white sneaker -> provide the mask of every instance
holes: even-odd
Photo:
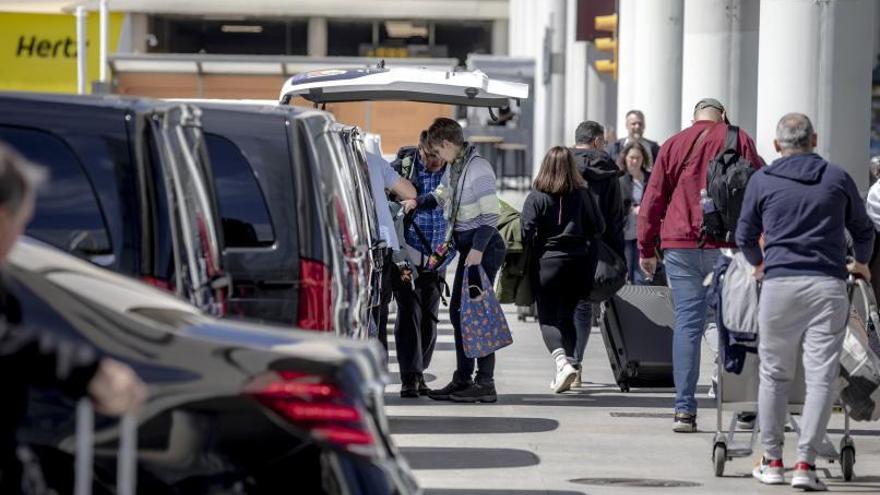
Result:
[[[570,390],[570,389],[578,374],[577,370],[569,364],[566,363],[562,368],[557,371],[554,381],[550,384],[555,393],[561,393]]]
[[[815,467],[803,462],[798,462],[795,466],[791,483],[792,488],[801,489],[805,491],[827,491],[827,487],[818,477],[816,473]]]
[[[576,376],[573,382],[572,383],[572,387],[577,388],[583,387],[582,386],[582,369],[580,368],[576,368]]]
[[[755,466],[752,473],[754,478],[758,479],[761,483],[769,485],[775,485],[784,484],[784,468],[782,460],[778,459],[769,460],[766,456],[762,456],[761,458]]]

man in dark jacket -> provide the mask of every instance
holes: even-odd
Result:
[[[107,415],[119,415],[137,408],[145,398],[145,386],[128,366],[108,358],[99,360],[93,349],[65,341],[51,334],[26,330],[15,326],[19,318],[15,302],[7,300],[0,286],[0,373],[3,385],[3,405],[0,409],[0,494],[16,494],[22,491],[22,469],[16,454],[16,430],[26,411],[29,386],[56,387],[73,398],[89,395],[94,400],[96,410]],[[0,143],[0,265],[2,265],[30,219],[34,209],[35,189],[44,175],[42,169],[25,161],[20,155]]]
[[[638,141],[642,144],[650,155],[645,163],[654,163],[658,156],[660,147],[657,142],[651,140],[643,137],[645,126],[645,118],[644,113],[640,110],[634,109],[627,112],[625,119],[628,136],[615,141],[608,146],[607,150],[613,161],[617,163],[619,156],[623,149],[629,142]]]
[[[825,485],[816,476],[815,459],[824,439],[836,390],[834,383],[838,376],[849,306],[846,281],[849,271],[870,280],[868,264],[873,248],[874,230],[854,181],[842,168],[828,162],[813,152],[817,139],[810,121],[804,114],[791,113],[784,116],[778,123],[774,145],[783,156],[753,176],[748,184],[736,233],[736,242],[755,269],[756,278],[763,278],[758,315],[760,334],[760,381],[758,407],[764,456],[752,474],[765,484],[784,484],[782,455],[789,389],[794,379],[801,350],[806,381],[806,399],[801,416],[797,463],[791,481],[792,486],[810,491],[825,490]],[[855,261],[847,266],[845,230],[852,236]],[[762,234],[765,240],[763,249],[758,245]]]
[[[721,103],[708,97],[695,105],[693,124],[667,140],[661,148],[641,203],[637,226],[641,268],[646,275],[653,277],[657,268],[658,238],[662,238],[662,247],[665,251],[664,262],[675,309],[675,324],[673,340],[673,373],[676,390],[674,432],[695,432],[697,407],[695,392],[699,377],[701,342],[705,331],[707,310],[705,278],[711,274],[720,248],[736,246],[708,239],[704,244],[700,242],[702,217],[701,191],[706,189],[706,177],[708,165],[725,146],[727,130],[725,110]],[[758,156],[753,140],[741,129],[738,136],[738,153],[756,168],[763,166],[763,160]]]
[[[619,168],[605,150],[604,126],[593,121],[584,121],[577,127],[575,135],[575,146],[572,151],[578,168],[596,198],[606,227],[601,239],[623,259],[624,255],[624,229],[626,222],[626,217],[618,178],[620,174]],[[581,380],[581,364],[592,327],[592,303],[588,300],[583,300],[578,303],[575,313],[575,324],[577,332],[577,341],[575,351],[576,368],[579,373],[574,385],[579,387]],[[592,280],[594,273],[586,274]]]

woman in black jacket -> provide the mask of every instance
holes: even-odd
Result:
[[[589,292],[596,263],[591,241],[604,232],[605,225],[595,200],[577,169],[571,151],[562,147],[554,147],[546,155],[533,185],[533,190],[525,200],[522,215],[523,241],[531,244],[534,258],[531,264],[531,278],[537,301],[538,318],[545,343],[555,360],[556,372],[551,388],[558,394],[569,389],[578,372],[573,365],[576,336],[574,313],[577,303]]]
[[[628,215],[624,232],[625,253],[629,283],[641,285],[645,283],[644,277],[639,266],[639,256],[637,242],[637,219],[641,200],[650,176],[651,160],[650,155],[642,144],[637,141],[631,141],[624,146],[618,158],[618,165],[625,173],[619,179],[624,208]]]

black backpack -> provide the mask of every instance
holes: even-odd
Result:
[[[738,149],[739,128],[735,126],[728,126],[725,146],[713,160],[709,162],[707,172],[707,195],[714,205],[714,210],[707,213],[704,207],[704,212],[701,236],[701,243],[708,239],[729,243],[733,243],[748,181],[755,170],[752,163],[740,155]]]

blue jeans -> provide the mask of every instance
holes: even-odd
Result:
[[[707,322],[708,310],[706,299],[707,288],[703,284],[704,278],[713,272],[715,261],[720,254],[717,249],[670,249],[665,252],[664,260],[675,311],[675,325],[673,339],[673,373],[676,392],[675,411],[696,414],[697,408],[695,393],[700,371],[701,343]]]
[[[639,264],[639,253],[636,239],[625,241],[625,258],[628,275],[628,283],[639,285],[644,285],[644,277]]]

